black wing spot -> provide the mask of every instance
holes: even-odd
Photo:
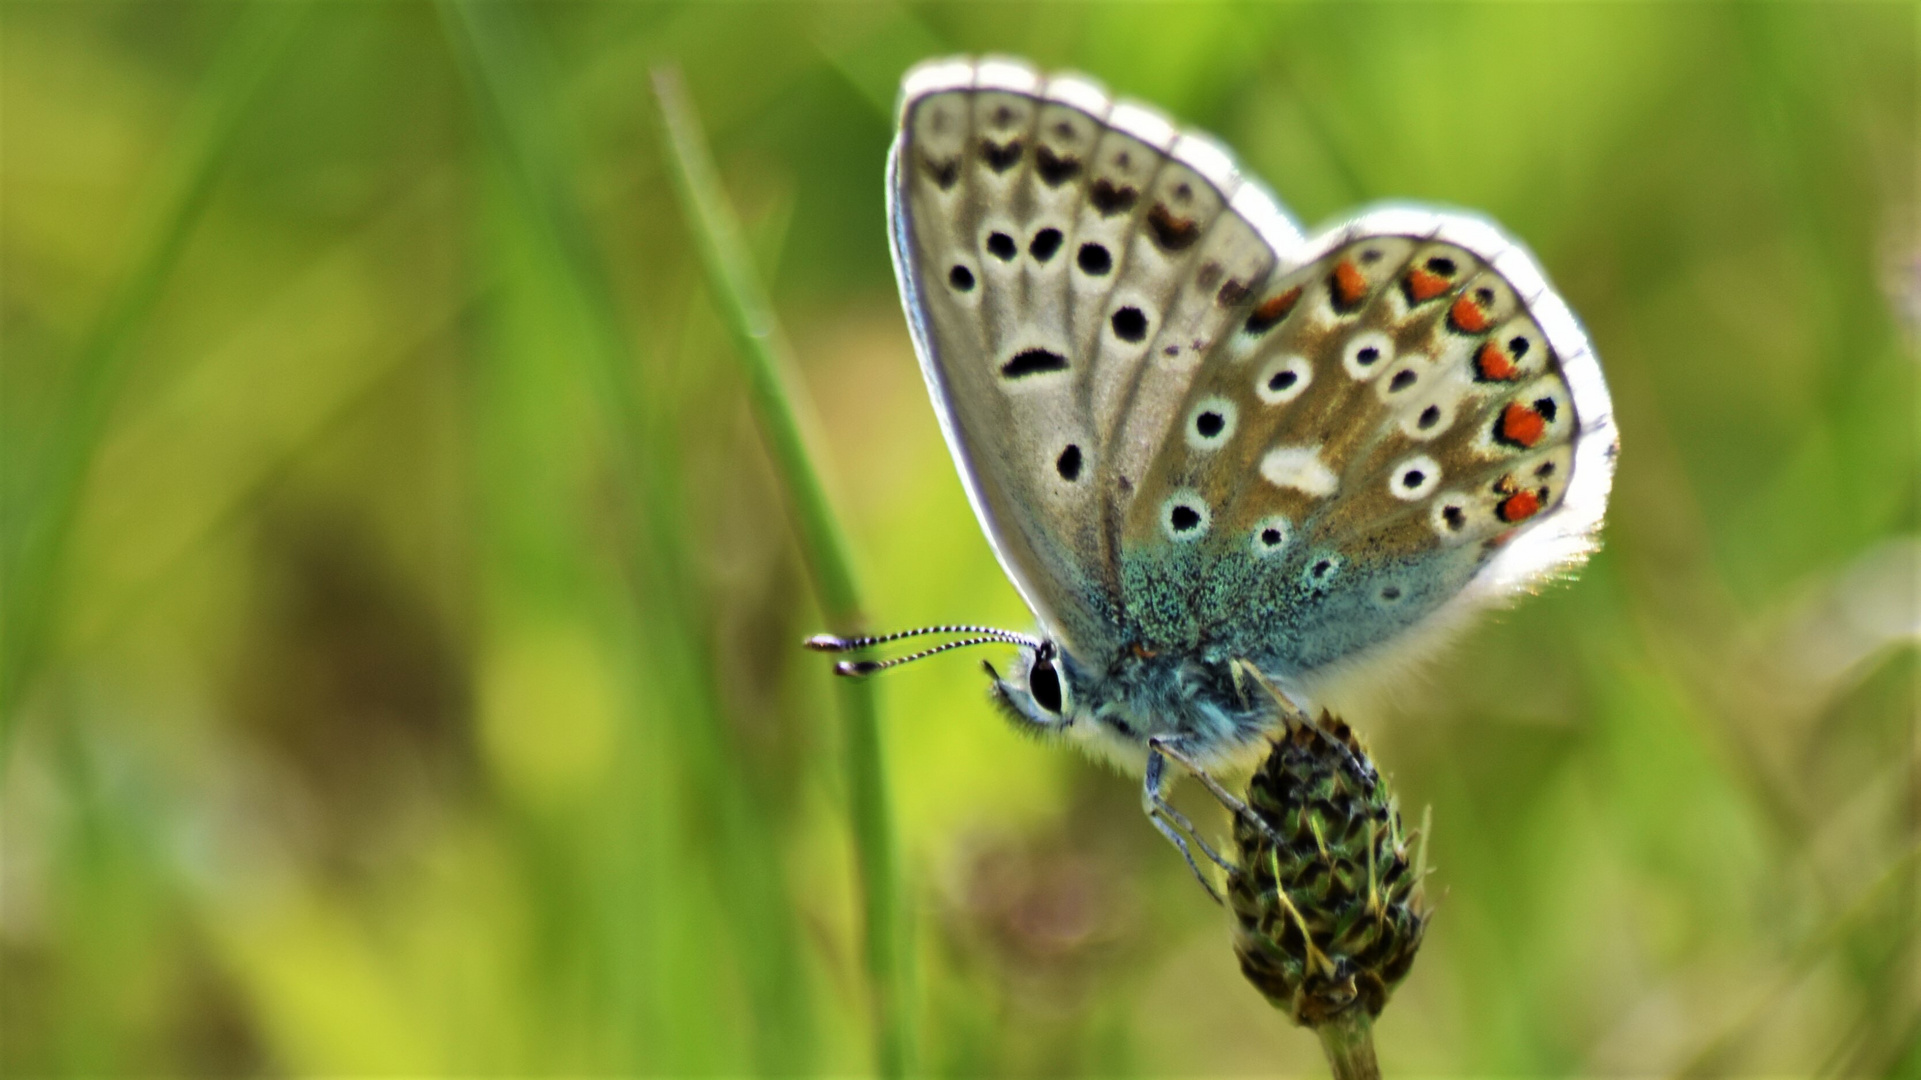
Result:
[[[1280,546],[1284,536],[1278,528],[1269,527],[1262,530],[1260,534],[1260,541],[1269,548]]]
[[[1485,287],[1475,290],[1475,296],[1482,308],[1490,308],[1494,304],[1495,296],[1493,290]]]
[[[1445,256],[1434,256],[1426,260],[1425,266],[1427,270],[1441,277],[1450,277],[1455,274],[1458,268],[1454,260]]]
[[[1403,486],[1408,489],[1417,488],[1426,478],[1425,473],[1418,469],[1411,469],[1404,473],[1401,479]]]
[[[1538,478],[1545,478],[1551,476],[1555,470],[1555,464],[1551,461],[1544,462],[1535,470],[1534,475]]]
[[[1298,373],[1293,370],[1281,370],[1272,375],[1267,383],[1268,389],[1272,392],[1282,392],[1293,386],[1298,380]]]
[[[999,145],[987,140],[982,140],[981,147],[983,158],[995,172],[1006,172],[1020,161],[1024,149],[1021,140],[1013,140],[1003,145]]]
[[[1559,407],[1553,398],[1543,398],[1534,401],[1534,410],[1548,423],[1554,423]]]
[[[1037,232],[1030,243],[1029,252],[1037,261],[1047,262],[1056,254],[1063,242],[1063,234],[1058,228],[1047,227]]]
[[[1398,586],[1391,585],[1383,587],[1380,591],[1380,596],[1383,600],[1391,602],[1400,599],[1402,592]]]
[[[956,265],[951,268],[948,276],[950,284],[955,290],[962,292],[972,291],[975,284],[975,278],[973,274],[966,266]]]
[[[1112,328],[1117,337],[1129,342],[1139,342],[1144,340],[1148,326],[1146,315],[1138,308],[1129,306],[1121,308],[1113,313],[1110,320]]]
[[[1394,375],[1389,384],[1390,392],[1401,391],[1414,384],[1417,378],[1416,372],[1410,369],[1404,369]]]
[[[1017,247],[1012,237],[1002,232],[993,232],[989,237],[985,246],[990,253],[1003,261],[1011,261],[1017,253]]]
[[[1420,429],[1425,430],[1433,427],[1441,419],[1441,411],[1438,406],[1430,405],[1423,410],[1417,419],[1417,425]]]
[[[1532,344],[1525,336],[1516,336],[1508,342],[1509,351],[1514,359],[1518,360],[1525,356]]]
[[[1036,148],[1036,168],[1044,182],[1051,187],[1058,187],[1076,177],[1081,172],[1081,164],[1076,158],[1058,156],[1044,145]],[[1064,138],[1072,134],[1070,127]]]
[[[1371,366],[1380,359],[1380,350],[1373,346],[1365,346],[1356,353],[1356,362],[1364,367]]]
[[[1366,264],[1372,264],[1379,261],[1382,257],[1382,252],[1377,249],[1370,248],[1363,251],[1360,257],[1360,261]]]
[[[959,159],[953,159],[943,162],[937,162],[930,158],[924,158],[924,166],[929,175],[942,190],[950,190],[958,180],[960,165]]]
[[[1201,232],[1198,223],[1191,219],[1177,218],[1162,203],[1156,203],[1149,213],[1147,219],[1154,240],[1162,249],[1171,253],[1181,251],[1191,246],[1199,239]]]
[[[1463,528],[1466,522],[1465,512],[1460,506],[1445,506],[1442,512],[1443,519],[1450,531],[1458,531]]]
[[[1225,418],[1221,413],[1210,410],[1201,412],[1195,419],[1195,428],[1197,433],[1204,438],[1212,438],[1220,434],[1225,426]]]
[[[1216,303],[1222,307],[1232,307],[1244,301],[1251,293],[1249,286],[1237,279],[1230,278],[1221,285],[1216,295]]]
[[[1077,262],[1081,270],[1089,275],[1098,276],[1107,274],[1112,268],[1112,258],[1106,247],[1097,243],[1085,243],[1078,249]]]
[[[1113,216],[1130,210],[1138,199],[1138,191],[1130,186],[1117,186],[1108,179],[1103,178],[1095,180],[1089,190],[1089,199],[1102,216]]]
[[[1030,348],[1017,354],[1002,365],[1001,372],[1005,378],[1013,379],[1038,374],[1068,370],[1069,363],[1064,356],[1043,348]]]
[[[1192,530],[1200,524],[1200,514],[1191,506],[1177,504],[1169,512],[1169,523],[1175,532],[1187,532]]]
[[[1057,473],[1065,480],[1071,482],[1075,481],[1080,474],[1082,466],[1082,452],[1076,444],[1068,444],[1058,457],[1056,464]]]

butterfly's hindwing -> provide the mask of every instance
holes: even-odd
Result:
[[[1512,284],[1480,254],[1430,236],[1361,235],[1344,235],[1321,257],[1276,281],[1253,303],[1239,334],[1211,356],[1182,402],[1181,437],[1164,439],[1122,543],[1129,609],[1144,613],[1148,637],[1193,647],[1202,641],[1291,675],[1312,671],[1396,636],[1456,596],[1524,525],[1558,510],[1572,472],[1572,442],[1581,425],[1559,360]],[[1188,554],[1165,543],[1179,498],[1198,496],[1206,530]]]

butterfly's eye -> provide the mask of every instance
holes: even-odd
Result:
[[[1053,663],[1043,652],[1037,652],[1028,673],[1028,690],[1035,703],[1050,713],[1059,714],[1063,707],[1063,693],[1059,675]]]

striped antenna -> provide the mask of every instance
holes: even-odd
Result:
[[[816,651],[833,652],[846,652],[917,636],[962,634],[979,635],[986,640],[1022,645],[1037,649],[1043,644],[1040,640],[1027,635],[999,628],[968,625],[943,625],[926,627],[874,636],[845,637],[829,634],[814,635],[805,641],[805,646]]]
[[[830,634],[816,635],[805,640],[806,648],[825,652],[849,652],[908,638],[932,635],[970,635],[962,640],[948,642],[910,654],[885,660],[845,660],[835,664],[835,672],[841,676],[860,677],[959,648],[992,643],[1020,645],[1039,651],[1048,647],[1040,639],[1004,629],[967,625],[941,625],[873,636],[842,637]]]
[[[840,661],[835,666],[835,674],[851,677],[860,677],[959,648],[988,643],[1011,643],[1008,638],[997,636],[982,636],[946,643],[914,653],[882,661]]]

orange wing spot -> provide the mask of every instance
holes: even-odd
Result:
[[[1539,411],[1530,406],[1516,402],[1507,405],[1501,419],[1500,435],[1502,440],[1526,448],[1531,448],[1539,442],[1545,433],[1546,421]]]
[[[1263,333],[1284,319],[1293,309],[1302,295],[1302,287],[1297,285],[1291,289],[1265,300],[1250,314],[1246,322],[1246,329],[1251,333]]]
[[[1286,316],[1298,301],[1302,293],[1301,286],[1296,286],[1263,302],[1254,312],[1255,316],[1264,321],[1277,321]]]
[[[1486,313],[1471,295],[1462,295],[1450,309],[1449,317],[1450,323],[1458,330],[1466,333],[1477,334],[1488,330],[1489,322]]]
[[[1416,303],[1424,302],[1445,292],[1449,286],[1448,280],[1419,266],[1409,272],[1406,279],[1408,294],[1411,300]]]
[[[1336,301],[1339,306],[1349,308],[1359,304],[1368,292],[1368,282],[1351,260],[1342,260],[1335,268],[1332,277],[1332,283]]]
[[[1542,499],[1534,491],[1521,491],[1504,499],[1497,507],[1497,514],[1504,523],[1515,523],[1525,520],[1538,512],[1542,504]]]
[[[1508,381],[1517,378],[1522,373],[1498,342],[1490,341],[1483,346],[1475,364],[1481,380]]]

